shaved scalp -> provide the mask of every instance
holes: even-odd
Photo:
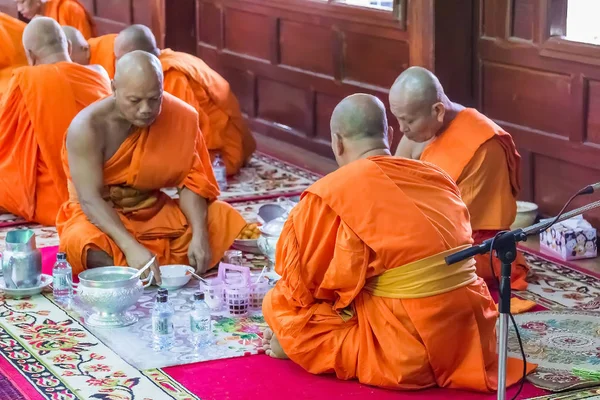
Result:
[[[132,25],[121,31],[115,39],[115,43],[114,52],[117,59],[121,58],[126,54],[136,50],[140,50],[157,56],[161,53],[156,44],[156,40],[154,35],[150,29],[144,25],[136,24],[137,25]]]
[[[331,117],[330,126],[332,133],[337,134],[344,138],[351,140],[372,139],[385,139],[388,129],[387,117],[384,104],[376,97],[371,95],[359,93],[347,97],[340,102],[335,108]]]
[[[156,81],[162,88],[163,80],[163,73],[161,64],[157,57],[145,51],[136,50],[126,54],[116,63],[116,71],[114,79],[115,86],[135,84],[137,82],[141,82]]]
[[[62,26],[62,29],[67,39],[71,42],[72,46],[86,46],[87,42],[84,37],[82,33],[77,29],[73,27],[69,26]]]
[[[46,17],[36,17],[29,22],[25,28],[23,34],[23,46],[26,52],[30,52],[38,58],[42,58],[59,53],[68,53],[68,46],[67,39],[60,25],[53,19]]]
[[[437,77],[427,69],[420,67],[410,67],[400,74],[390,90],[390,102],[400,101],[403,102],[409,101],[417,107],[429,110],[433,104],[441,101],[444,97],[444,91]]]

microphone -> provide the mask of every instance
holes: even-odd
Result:
[[[581,195],[587,194],[591,194],[597,192],[599,189],[600,191],[600,182],[596,183],[591,185],[589,185],[582,189],[579,193]]]

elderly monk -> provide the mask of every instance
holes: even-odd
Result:
[[[3,100],[3,106],[0,112],[0,207],[27,220],[47,225],[54,225],[59,207],[68,197],[66,176],[61,161],[61,151],[68,126],[79,111],[88,105],[110,94],[110,82],[107,77],[91,69],[71,62],[66,38],[57,22],[50,18],[38,17],[28,24],[23,33],[23,45],[30,65],[15,70]]]
[[[61,25],[68,25],[77,28],[87,40],[95,35],[95,25],[92,16],[88,13],[83,5],[77,0],[15,0],[19,12],[26,18],[30,20],[37,16],[44,16],[49,17],[55,20]]]
[[[496,321],[498,313],[484,281],[476,275],[473,258],[453,267],[444,265],[444,256],[470,246],[472,242],[469,215],[456,186],[449,176],[433,165],[390,156],[391,129],[387,124],[384,105],[372,95],[358,94],[346,98],[335,108],[331,118],[332,147],[340,168],[310,187],[290,214],[279,240],[276,255],[276,270],[281,279],[263,301],[263,315],[272,330],[265,332],[265,351],[273,357],[288,357],[311,373],[335,373],[339,379],[358,379],[361,383],[393,389],[416,389],[436,386],[484,391],[497,389]],[[522,376],[521,360],[510,359],[508,365],[508,384],[514,384]]]
[[[110,79],[114,78],[116,59],[114,55],[114,42],[117,34],[109,34],[86,40],[81,33],[76,28],[69,26],[62,26],[63,30],[72,47],[71,57],[73,61],[82,65],[99,65],[103,67],[109,75]]]
[[[175,52],[169,49],[161,50],[157,48],[155,37],[150,29],[142,25],[132,25],[121,32],[115,41],[115,54],[118,59],[129,52],[135,50],[144,50],[157,56],[161,62],[165,78],[165,91],[174,95],[194,107],[200,116],[200,126],[210,153],[214,157],[215,153],[220,153],[226,166],[228,175],[235,174],[250,157],[256,148],[256,144],[243,119],[237,99],[231,91],[228,82],[200,59],[185,53]]]
[[[62,161],[69,177],[69,201],[62,206],[57,222],[61,251],[66,252],[75,273],[91,267],[114,265],[128,265],[135,268],[143,267],[155,254],[157,259],[153,266],[155,273],[159,264],[190,264],[200,273],[218,262],[245,225],[243,217],[229,205],[215,200],[219,193],[205,145],[198,126],[198,115],[188,104],[163,91],[163,76],[160,62],[154,55],[141,51],[133,51],[118,61],[113,86],[113,95],[86,108],[75,118],[68,131]],[[179,187],[179,203],[160,190],[169,187]]]
[[[449,100],[437,78],[427,69],[412,66],[401,74],[392,87],[389,96],[392,113],[397,117],[403,134],[396,155],[432,163],[443,169],[458,184],[462,197],[470,213],[474,240],[477,244],[496,235],[499,231],[509,229],[516,217],[516,201],[520,188],[520,159],[511,136],[492,121],[474,109],[464,107]],[[512,269],[511,285],[514,290],[524,290],[527,286],[526,278],[529,269],[523,255],[519,253]],[[488,281],[493,277],[488,254],[476,257],[478,274]],[[494,259],[494,270],[497,277],[500,273],[500,262]]]
[[[0,13],[0,98],[7,87],[13,71],[16,68],[27,65],[27,59],[22,44],[22,37],[24,29],[26,25],[25,23],[4,13]]]

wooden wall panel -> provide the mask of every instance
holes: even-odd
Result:
[[[539,205],[549,214],[553,215],[559,212],[563,205],[575,192],[589,184],[600,181],[600,170],[592,168],[587,168],[571,163],[537,154],[533,167],[536,172],[533,199]],[[600,226],[600,210],[596,210],[584,216],[588,220],[596,226]],[[594,200],[587,197],[583,197],[573,202],[571,208],[580,207]]]
[[[600,52],[596,47],[567,41],[559,36],[565,32],[567,0],[478,0],[477,6],[480,11],[478,31],[483,32],[477,39],[477,53],[474,61],[477,83],[477,106],[481,110],[511,133],[522,156],[522,192],[520,198],[538,203],[542,214],[550,215],[560,210],[567,199],[583,186],[600,181],[600,82]],[[600,212],[587,216],[598,226],[600,222]],[[582,198],[573,207],[595,200],[591,198]],[[510,27],[510,35],[505,35],[506,27]]]
[[[199,29],[197,37],[198,41],[208,45],[221,48],[223,47],[222,38],[222,23],[223,19],[222,8],[218,7],[215,4],[206,2],[200,2],[197,12],[198,27]],[[172,12],[176,15],[179,10],[174,8]]]
[[[309,25],[288,20],[283,19],[280,21],[279,32],[280,60],[281,64],[331,76],[334,76],[334,42],[335,38],[334,34],[330,28],[316,25]]]
[[[259,78],[257,82],[258,108],[258,117],[296,130],[299,132],[312,132],[312,127],[307,125],[309,122],[306,116],[312,114],[313,105],[310,99],[310,92],[306,89],[294,87],[284,83],[264,78]]]
[[[587,129],[586,140],[592,143],[600,144],[600,81],[588,81],[588,106],[586,112],[586,123]]]
[[[347,79],[371,84],[385,88],[389,88],[401,72],[409,66],[409,45],[405,42],[363,34],[358,34],[350,32],[344,33],[345,41],[344,76]],[[394,51],[389,51],[389,49],[394,49]]]
[[[269,16],[252,13],[247,13],[231,8],[226,10],[225,19],[225,42],[224,47],[233,52],[252,56],[269,61],[271,53],[271,41],[278,38],[271,38],[270,23]]]
[[[95,8],[96,17],[100,18],[114,21],[116,23],[121,23],[124,25],[128,25],[133,19],[132,13],[131,4],[126,4],[123,7],[123,3],[128,3],[121,0],[103,0],[97,2]]]
[[[513,5],[513,19],[511,24],[512,28],[512,36],[515,37],[528,40],[533,40],[534,36],[534,22],[536,19],[536,4],[534,4],[540,0],[511,0]]]
[[[318,93],[316,97],[316,136],[325,141],[331,141],[330,120],[331,115],[336,105],[343,99],[340,97],[332,96],[324,94]]]
[[[489,117],[500,120],[568,137],[572,126],[566,118],[549,118],[549,116],[558,116],[568,108],[571,97],[571,89],[570,78],[564,75],[504,65],[489,63],[483,63],[483,108]]]

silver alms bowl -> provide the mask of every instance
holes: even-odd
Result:
[[[152,272],[146,280],[141,280],[133,276],[138,272],[134,268],[114,266],[89,269],[79,274],[79,283],[74,285],[79,297],[86,306],[91,308],[92,312],[85,321],[88,325],[100,327],[117,327],[129,325],[136,322],[137,318],[126,311],[137,302],[141,296],[145,287],[149,286],[153,277]]]

